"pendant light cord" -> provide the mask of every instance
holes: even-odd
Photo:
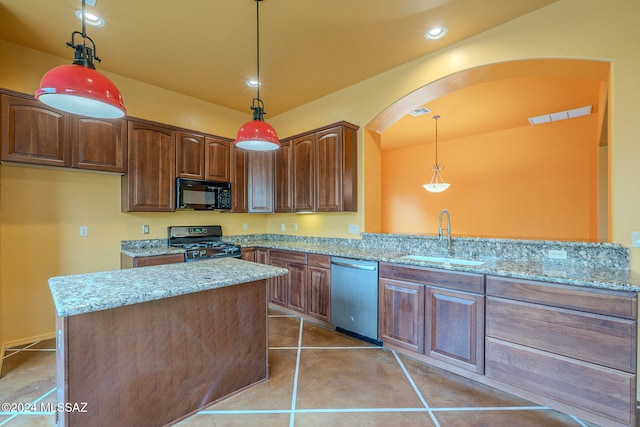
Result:
[[[260,75],[260,34],[259,5],[261,0],[256,0],[256,53],[257,75],[257,83],[258,81],[257,90],[257,98],[260,102],[260,88],[261,84]]]
[[[438,166],[438,160],[437,162],[438,156],[438,123],[437,125],[438,119],[441,117],[438,115],[432,117],[435,119],[435,163],[436,169]]]

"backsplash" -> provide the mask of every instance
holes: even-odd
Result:
[[[511,261],[541,263],[547,265],[558,265],[593,268],[616,269],[629,269],[629,250],[618,244],[608,243],[573,242],[483,238],[452,237],[453,256],[464,258],[497,259]],[[427,236],[395,234],[361,233],[362,239],[332,238],[274,234],[256,234],[224,236],[222,240],[246,246],[263,241],[270,240],[356,248],[382,250],[399,253],[443,256],[448,255],[447,240],[440,241],[436,236]],[[148,240],[129,240],[121,242],[121,249],[141,249],[167,246],[167,239],[150,239]],[[566,251],[566,259],[549,258],[550,251]]]

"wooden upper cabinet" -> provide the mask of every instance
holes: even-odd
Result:
[[[205,136],[189,132],[179,131],[176,134],[176,152],[177,176],[183,178],[226,182],[230,182],[230,154],[231,142],[227,139],[211,136]]]
[[[247,182],[248,192],[248,212],[261,213],[269,213],[273,212],[273,151],[252,151],[248,153],[248,178]]]
[[[127,120],[110,120],[76,116],[71,116],[71,123],[72,167],[83,169],[125,173],[127,166]]]
[[[70,116],[49,107],[33,99],[3,94],[2,99],[1,125],[2,129],[2,141],[1,160],[55,166],[69,166],[71,161],[69,136],[70,132]]]
[[[233,213],[244,213],[248,211],[247,194],[248,158],[248,152],[245,150],[232,147],[230,149],[230,160],[232,207],[230,211]]]
[[[175,188],[176,166],[175,130],[147,123],[130,120],[128,124],[128,174],[123,177],[123,183],[122,194],[124,211],[175,211]]]
[[[294,210],[298,212],[303,211],[328,212],[357,211],[357,127],[346,122],[342,122],[293,138],[293,152]]]
[[[274,152],[274,212],[279,213],[294,212],[293,203],[293,153],[291,140],[281,141],[281,147]]]
[[[293,139],[294,200],[294,209],[296,212],[305,211],[314,211],[314,147],[316,139],[315,133]]]
[[[232,142],[225,139],[206,136],[205,141],[205,162],[205,180],[219,181],[224,182],[230,182],[230,157]]]
[[[342,125],[317,132],[316,139],[314,160],[315,164],[315,211],[320,212],[330,212],[357,211],[357,127],[343,123]]]
[[[205,164],[204,160],[205,154],[205,140],[204,136],[192,133],[180,131],[176,133],[176,172],[178,177],[201,180],[204,179],[205,174],[204,169]]]

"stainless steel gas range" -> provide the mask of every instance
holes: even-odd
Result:
[[[174,226],[168,227],[168,245],[185,249],[185,262],[191,262],[206,259],[225,257],[230,257],[241,258],[241,247],[238,245],[222,241],[222,230],[220,225],[211,225],[207,226]]]

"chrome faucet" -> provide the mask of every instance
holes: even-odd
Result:
[[[453,252],[451,242],[451,229],[450,216],[449,212],[445,209],[444,209],[440,212],[439,221],[439,240],[443,240],[443,230],[442,225],[443,215],[446,214],[447,218],[447,242],[449,255],[452,256]]]

